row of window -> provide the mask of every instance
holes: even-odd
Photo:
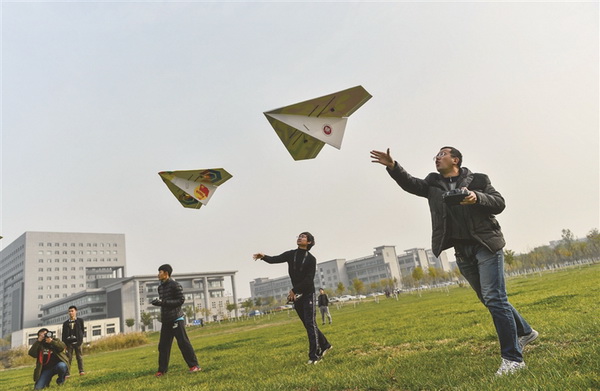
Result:
[[[105,250],[107,251],[101,250],[87,250],[86,249],[85,254],[89,255],[102,255],[106,254],[107,255],[114,254],[118,254],[117,250]],[[49,250],[48,249],[45,253],[44,250],[38,250],[38,254],[40,255],[47,254],[45,255],[50,255],[54,254],[57,255],[61,254],[61,251],[57,250],[53,252]],[[72,255],[78,254],[83,255],[84,253],[83,249],[77,252],[73,250],[69,252],[71,255]],[[69,253],[68,251],[64,250],[62,252],[63,255],[69,254]]]
[[[86,261],[89,262],[99,262],[97,261],[104,262],[117,262],[119,258],[99,258],[101,259],[95,258],[87,258]],[[38,259],[38,263],[44,263],[44,259],[39,258],[41,259]],[[57,263],[61,261],[60,259],[56,258],[53,262]],[[72,258],[71,257],[70,262],[76,262],[76,258]],[[84,262],[84,258],[80,258],[79,257],[78,262]],[[49,263],[53,263],[52,259],[47,259],[46,262]],[[62,261],[64,263],[68,262],[67,258],[63,258]]]
[[[86,247],[118,247],[117,243],[86,243]],[[54,244],[51,242],[47,242],[45,245],[44,242],[39,242],[38,245],[40,247],[52,247],[53,245],[56,247],[60,247],[61,243],[55,242]],[[79,242],[78,245],[80,247],[84,247],[84,243]],[[70,243],[71,248],[72,247],[76,247],[76,243]],[[69,245],[66,243],[62,243],[62,247],[66,247]]]
[[[39,285],[38,288],[38,290],[44,290],[44,286],[43,285]],[[54,289],[60,289],[60,286],[55,284]],[[48,290],[51,290],[53,286],[49,285],[47,287]],[[76,279],[76,276],[71,276],[71,279]],[[79,284],[80,287],[84,287],[84,284]],[[79,276],[80,279],[83,279],[83,276]]]
[[[46,276],[45,280],[46,279],[48,281],[53,279],[55,280],[59,280],[61,279],[60,277],[62,276],[54,276],[54,278],[51,276]],[[38,281],[44,281],[44,276],[39,276],[38,279]],[[68,278],[68,276],[67,275],[63,275],[62,278],[63,280],[67,280]],[[71,279],[76,279],[76,276],[72,274]],[[81,274],[79,277],[80,279],[84,277]]]
[[[53,271],[52,267],[48,267],[45,271],[49,272]],[[38,272],[44,272],[44,268],[43,267],[39,267],[41,268],[38,268]],[[56,267],[55,266],[54,271],[60,271],[60,267]],[[68,267],[63,267],[62,270],[64,271],[68,271]],[[71,267],[70,271],[71,270],[72,271],[76,270],[76,267]],[[79,269],[80,270],[84,270],[84,267],[80,266]]]

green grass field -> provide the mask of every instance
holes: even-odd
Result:
[[[157,333],[150,334],[151,345],[119,351],[84,356],[87,376],[72,376],[61,389],[111,390],[430,390],[600,390],[599,368],[600,354],[600,265],[591,265],[509,279],[508,289],[511,302],[540,334],[539,339],[526,347],[525,358],[528,368],[512,376],[497,378],[494,374],[500,363],[499,347],[489,314],[470,289],[457,287],[401,295],[398,300],[381,298],[379,304],[370,299],[359,304],[345,304],[342,308],[331,307],[333,325],[319,326],[335,348],[317,365],[306,366],[308,346],[305,332],[295,313],[278,313],[269,317],[190,328],[189,334],[203,369],[200,373],[190,374],[175,343],[172,349],[170,371],[162,378],[153,377],[157,367]],[[33,388],[33,358],[31,367],[1,371],[0,390],[29,390]]]

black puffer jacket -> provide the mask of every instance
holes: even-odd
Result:
[[[462,211],[468,224],[467,228],[472,238],[486,247],[493,253],[505,247],[505,243],[500,226],[494,215],[503,212],[505,205],[505,201],[499,192],[494,189],[487,175],[483,174],[473,173],[466,168],[462,168],[456,183],[456,188],[466,187],[477,194],[477,203],[473,205],[461,205]],[[439,173],[431,173],[424,179],[414,178],[396,162],[393,169],[387,169],[389,174],[399,185],[403,189],[408,192],[428,199],[431,216],[432,228],[432,250],[437,258],[444,250],[454,245],[447,236],[448,226],[448,206],[443,202],[442,194],[450,189],[447,183]]]
[[[158,285],[158,291],[161,302],[162,300],[161,311],[161,323],[173,322],[177,319],[183,316],[183,312],[181,308],[185,300],[182,286],[172,278],[170,278]]]

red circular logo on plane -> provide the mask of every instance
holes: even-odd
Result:
[[[322,131],[323,129],[323,133],[328,136],[331,135],[332,131],[332,129],[330,125],[324,125]]]

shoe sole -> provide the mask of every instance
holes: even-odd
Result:
[[[519,344],[521,348],[522,351],[526,345],[534,341],[538,338],[539,334],[540,333],[532,329],[532,333],[528,334],[526,339],[520,340],[519,339]]]

